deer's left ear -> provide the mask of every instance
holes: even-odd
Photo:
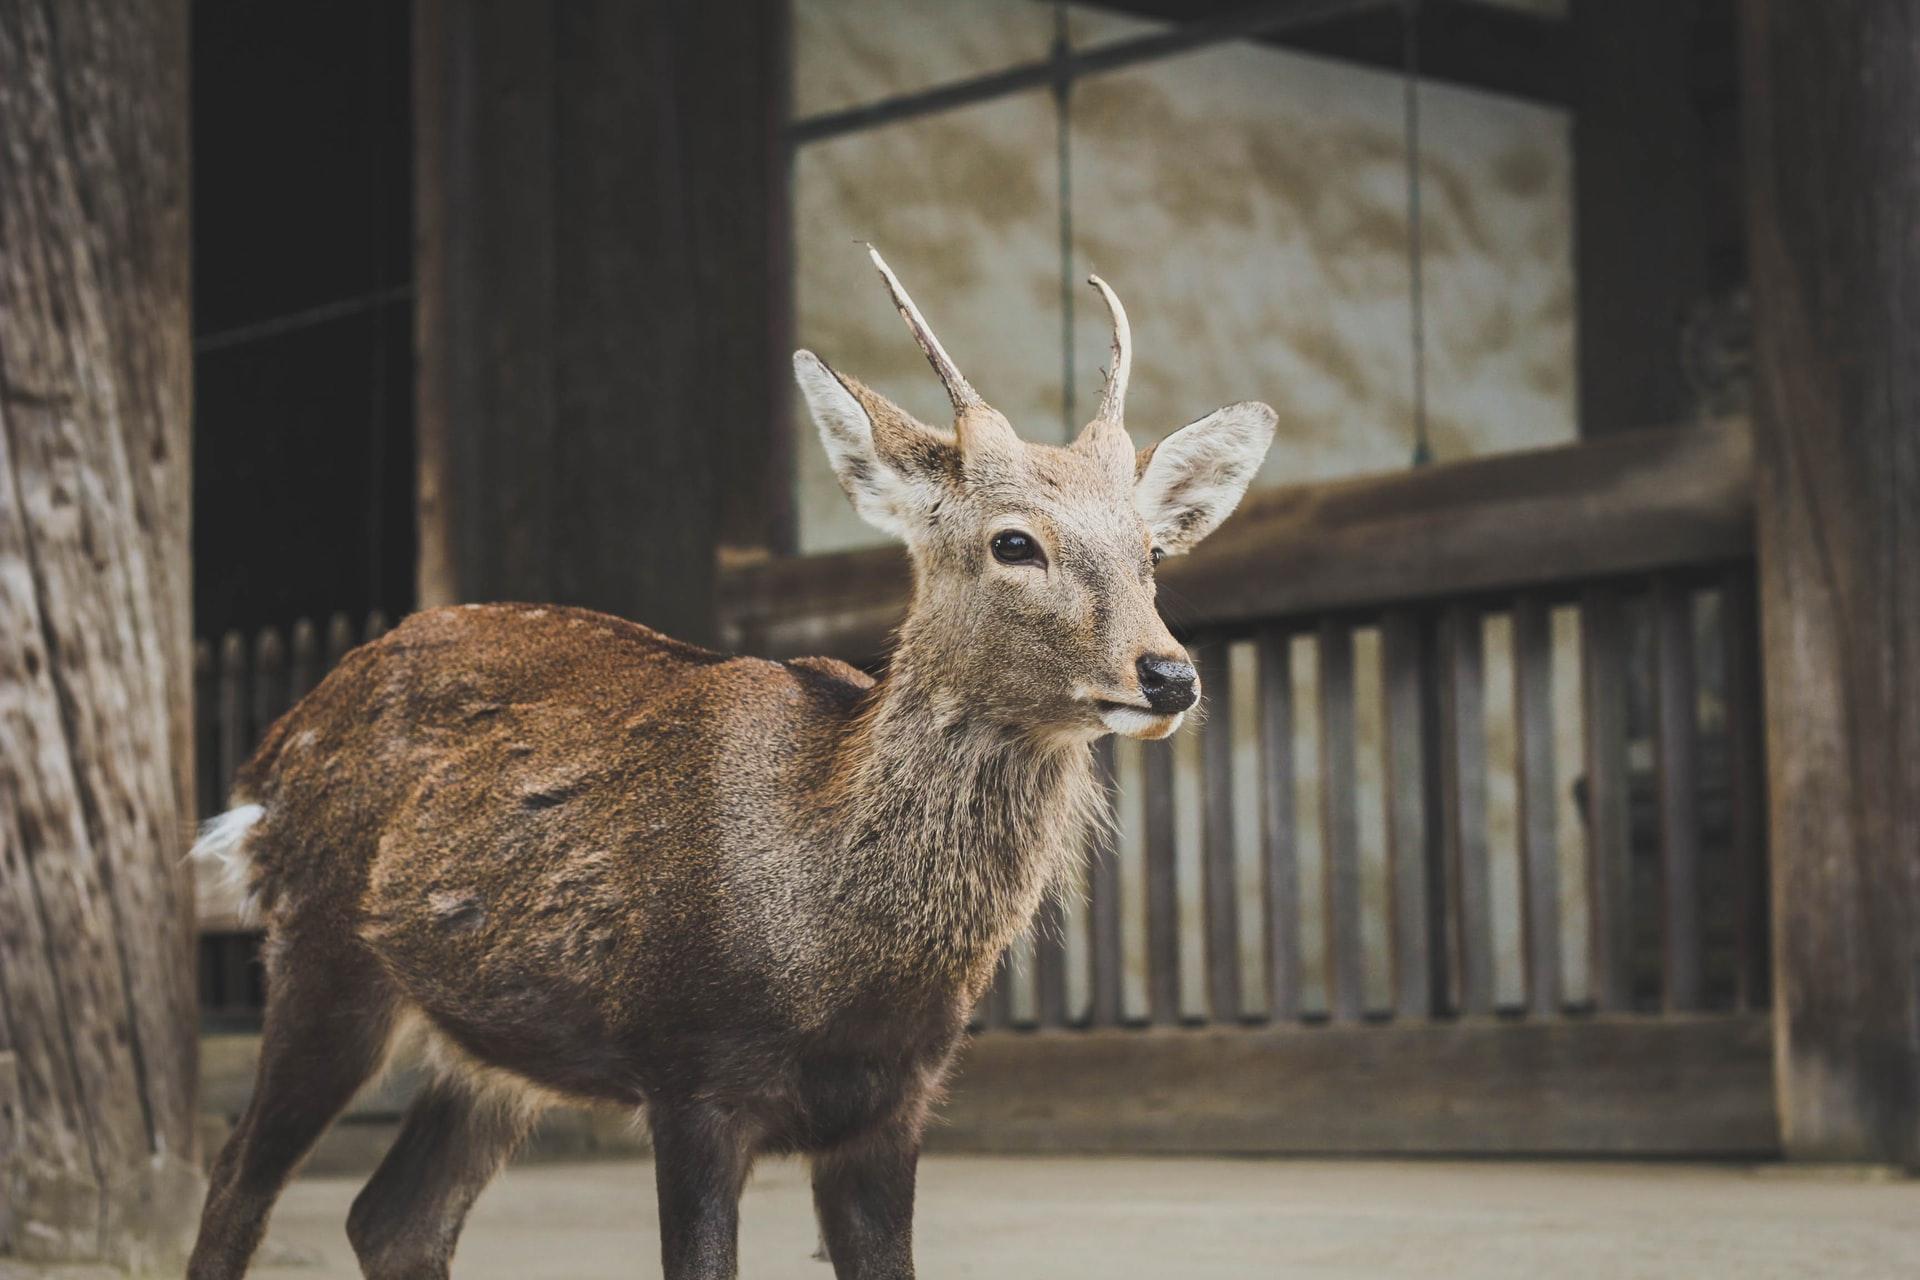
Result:
[[[1273,436],[1277,415],[1269,405],[1257,402],[1242,402],[1224,408],[1183,428],[1137,454],[1135,505],[1150,527],[1155,546],[1166,555],[1182,554],[1213,530],[1233,511],[1265,456]]]

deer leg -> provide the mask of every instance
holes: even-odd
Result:
[[[214,1166],[197,1238],[187,1271],[189,1280],[239,1280],[263,1234],[268,1214],[288,1178],[321,1134],[381,1064],[392,1028],[395,1000],[392,988],[371,957],[358,949],[308,952],[290,940],[272,974],[254,1093]]]
[[[653,1140],[665,1280],[736,1280],[738,1201],[753,1159],[751,1137],[736,1120],[709,1107],[664,1108],[656,1104],[648,1111]]]
[[[919,1140],[917,1127],[900,1120],[849,1145],[820,1154],[811,1163],[816,1215],[837,1280],[911,1280],[914,1274],[911,1237]]]
[[[460,1231],[472,1204],[528,1133],[538,1112],[517,1098],[480,1094],[460,1081],[442,1080],[429,1085],[410,1105],[400,1134],[371,1179],[355,1199],[348,1218],[347,1233],[368,1280],[445,1280]]]

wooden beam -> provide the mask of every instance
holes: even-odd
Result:
[[[1580,283],[1577,331],[1580,430],[1590,436],[1687,420],[1695,409],[1682,361],[1682,331],[1690,309],[1710,296],[1708,165],[1710,141],[1692,85],[1702,0],[1576,0],[1572,10],[1571,64],[1566,81],[1574,87],[1575,272]]]
[[[1422,77],[1431,81],[1556,106],[1568,105],[1572,94],[1573,42],[1567,21],[1493,7],[1468,0],[1424,0],[1418,28],[1418,61]],[[1397,3],[1355,12],[1335,13],[1320,20],[1250,37],[1254,42],[1398,74],[1405,66],[1403,7]],[[1092,7],[1170,21],[1190,22],[1241,7],[1246,0],[1103,0]]]
[[[976,1036],[956,1069],[949,1101],[928,1136],[931,1150],[1032,1153],[1487,1154],[1762,1157],[1777,1151],[1768,1020],[1760,1015],[1502,1022],[1490,1020],[1357,1026],[1159,1029]]]
[[[963,1051],[927,1145],[937,1151],[1046,1154],[1485,1155],[1765,1158],[1780,1148],[1772,1094],[1768,1020],[1763,1014],[1506,1022],[1480,1021],[1370,1025],[1003,1031],[977,1035]],[[355,1102],[315,1156],[328,1172],[364,1171],[380,1154],[352,1134],[397,1117],[418,1084],[419,1072],[405,1062]],[[252,1088],[258,1036],[212,1036],[205,1040],[207,1112],[224,1118],[239,1114]],[[583,1149],[630,1154],[645,1152],[644,1135],[626,1124],[593,1125],[598,1112],[555,1109],[534,1146],[579,1155]]]
[[[1231,624],[1464,594],[1487,593],[1744,558],[1752,548],[1752,445],[1744,422],[1731,421],[1683,430],[1657,429],[1359,479],[1264,490],[1248,496],[1237,513],[1191,555],[1170,561],[1161,570],[1164,599],[1196,602],[1170,622],[1186,626]],[[778,658],[820,652],[865,662],[880,656],[905,610],[911,580],[903,552],[885,547],[835,555],[777,560],[729,572],[721,582],[722,639],[730,647]]]
[[[1915,254],[1913,210],[1920,207],[1920,76],[1920,21],[1906,0],[1832,0],[1816,5],[1747,0],[1743,12],[1756,342],[1759,568],[1767,731],[1780,1104],[1787,1153],[1810,1158],[1893,1161],[1920,1169],[1920,698],[1920,360],[1920,254]]]

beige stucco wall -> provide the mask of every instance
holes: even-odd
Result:
[[[1119,290],[1136,327],[1136,367],[1128,420],[1142,444],[1232,399],[1264,398],[1281,412],[1280,432],[1262,482],[1327,478],[1406,465],[1413,417],[1403,84],[1399,77],[1256,45],[1236,44],[1081,81],[1073,92],[1071,142],[1075,332],[1072,380],[1082,412],[1097,392],[1108,337],[1098,298],[1079,281],[1095,268]],[[866,239],[882,247],[971,379],[1031,438],[1059,441],[1064,432],[1058,133],[1052,96],[1040,91],[802,147],[794,165],[797,338],[935,422],[946,421],[944,402],[857,246]],[[1568,440],[1574,432],[1569,122],[1560,112],[1429,83],[1421,91],[1429,421],[1438,459]],[[807,0],[796,7],[796,106],[803,116],[1042,56],[1051,33],[1047,7],[1020,0],[951,4]],[[876,541],[846,507],[819,450],[809,440],[797,453],[802,548],[812,552]],[[1142,23],[1074,10],[1075,42],[1098,43],[1152,29]]]

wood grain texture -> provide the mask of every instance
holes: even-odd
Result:
[[[941,1118],[928,1130],[928,1149],[952,1152],[1423,1155],[1506,1153],[1516,1155],[1763,1158],[1778,1151],[1766,1017],[1747,1015],[1515,1024],[1480,1020],[1404,1027],[1179,1028],[997,1034],[978,1037],[963,1050]],[[389,1133],[372,1123],[397,1117],[419,1077],[405,1065],[361,1096],[314,1157],[327,1172],[364,1172],[381,1153],[354,1132]],[[630,1124],[588,1122],[598,1112],[551,1112],[533,1153],[645,1153],[644,1139]],[[208,1111],[235,1116],[251,1092],[258,1036],[220,1036],[207,1038]]]
[[[1529,596],[1517,600],[1513,613],[1513,668],[1515,684],[1517,780],[1518,792],[1528,1010],[1536,1016],[1548,1016],[1558,1010],[1562,998],[1560,892],[1552,688],[1553,647],[1549,612],[1539,597]]]
[[[1233,1022],[1241,1016],[1238,893],[1233,802],[1233,698],[1230,689],[1227,644],[1217,641],[1198,646],[1194,655],[1208,694],[1201,732],[1204,808],[1202,860],[1206,974],[1209,1012],[1214,1021]]]
[[[1490,852],[1486,821],[1487,795],[1487,756],[1484,720],[1484,666],[1482,620],[1477,610],[1458,605],[1448,607],[1442,618],[1441,751],[1445,843],[1453,946],[1458,978],[1457,1010],[1466,1015],[1493,1013],[1495,990]]]
[[[1736,901],[1736,954],[1735,997],[1739,1008],[1764,1009],[1770,1006],[1767,879],[1765,745],[1762,740],[1763,712],[1757,613],[1752,570],[1746,567],[1728,573],[1722,580],[1722,619],[1729,817],[1728,856]]]
[[[929,1130],[930,1150],[1038,1153],[1481,1154],[1762,1157],[1778,1151],[1768,1020],[1757,1015],[1509,1023],[1480,1020],[1415,1025],[1164,1029],[978,1037],[961,1058],[941,1123]]]
[[[1096,831],[1088,871],[1088,915],[1090,982],[1090,1022],[1096,1026],[1117,1026],[1122,1020],[1122,983],[1123,955],[1121,917],[1121,892],[1117,821],[1111,815]],[[1109,807],[1115,802],[1116,762],[1112,738],[1107,738],[1096,744],[1096,766],[1107,789]]]
[[[1144,743],[1140,749],[1146,893],[1146,955],[1149,1020],[1156,1024],[1171,1024],[1180,1021],[1181,967],[1177,860],[1175,845],[1173,757],[1169,742]]]
[[[1191,554],[1169,561],[1160,572],[1165,591],[1190,604],[1181,622],[1197,627],[1531,586],[1745,557],[1752,548],[1752,452],[1746,424],[1730,421],[1709,426],[1629,432],[1566,446],[1485,457],[1410,471],[1251,493],[1234,516]],[[905,554],[896,547],[780,560],[735,568],[719,584],[723,643],[779,657],[819,652],[863,662],[879,655],[904,612],[910,583]]]
[[[0,328],[0,636],[0,890],[0,1050],[14,1054],[20,1101],[16,1151],[27,1172],[15,1208],[15,1248],[30,1258],[164,1266],[187,1222],[197,1185],[190,885],[179,861],[193,797],[188,545],[190,369],[188,308],[185,3],[138,5],[0,3]]]
[[[1281,1022],[1297,1018],[1300,1010],[1299,891],[1294,758],[1294,714],[1289,633],[1271,626],[1260,633],[1258,644],[1261,718],[1263,887],[1266,934],[1264,945],[1271,1020]]]
[[[1361,928],[1361,874],[1357,801],[1354,648],[1351,627],[1327,620],[1318,628],[1321,828],[1325,860],[1325,901],[1329,1014],[1337,1021],[1357,1021],[1364,1011],[1364,982]]]
[[[1655,770],[1661,867],[1664,1006],[1669,1010],[1697,1010],[1704,1006],[1704,956],[1701,848],[1698,807],[1697,692],[1693,646],[1693,621],[1691,594],[1668,576],[1656,577],[1652,592],[1654,647]]]
[[[1623,604],[1617,591],[1604,586],[1587,591],[1582,600],[1582,650],[1586,769],[1584,798],[1589,874],[1588,899],[1592,986],[1596,1005],[1603,1010],[1625,1010],[1632,1005],[1633,929],[1631,911],[1630,802],[1627,749],[1628,687],[1628,641]]]
[[[1920,1168],[1920,601],[1920,256],[1915,252],[1913,211],[1920,206],[1920,76],[1920,21],[1905,0],[1833,0],[1815,5],[1749,0],[1742,6],[1749,218],[1756,338],[1757,513],[1764,655],[1781,1111],[1787,1151],[1808,1158],[1889,1160]]]
[[[1427,804],[1428,744],[1430,733],[1423,700],[1424,656],[1420,620],[1407,609],[1390,611],[1382,621],[1382,686],[1385,745],[1386,830],[1392,898],[1392,935],[1395,1015],[1404,1018],[1422,1018],[1433,1012],[1432,936],[1428,884],[1430,869],[1438,854],[1430,837],[1432,823]]]

